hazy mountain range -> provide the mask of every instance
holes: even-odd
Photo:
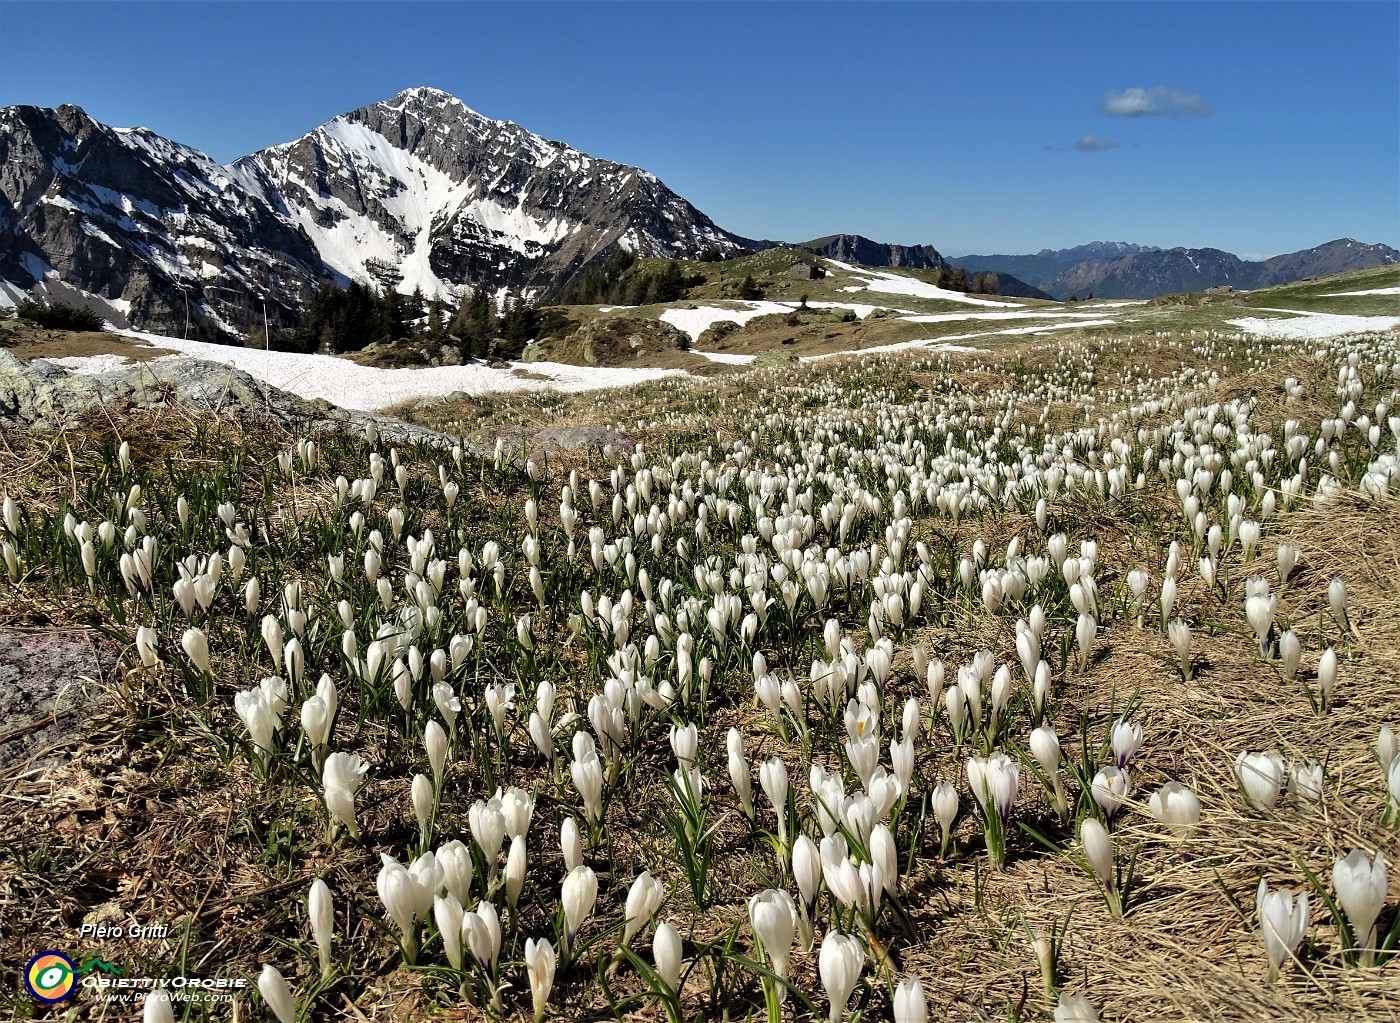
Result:
[[[1146,299],[1169,293],[1199,291],[1222,285],[1247,290],[1400,261],[1400,251],[1381,244],[1367,244],[1346,237],[1316,247],[1251,262],[1215,248],[1156,248],[1121,242],[1096,242],[1070,249],[1044,250],[1032,255],[966,255],[952,261],[970,271],[995,270],[1010,274],[1058,299],[1081,298]]]

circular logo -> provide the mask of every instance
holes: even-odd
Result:
[[[29,992],[34,998],[47,1003],[61,1002],[72,994],[75,983],[75,966],[67,956],[59,952],[51,950],[39,954],[30,960],[25,973],[25,981]]]

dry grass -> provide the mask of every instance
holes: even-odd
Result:
[[[1400,504],[1350,496],[1329,510],[1302,509],[1280,520],[1257,567],[1280,592],[1280,614],[1304,640],[1304,669],[1291,685],[1254,652],[1235,577],[1226,600],[1185,568],[1176,609],[1192,624],[1195,680],[1182,683],[1150,609],[1145,629],[1119,618],[1104,622],[1087,672],[1064,677],[1053,720],[1067,748],[1081,725],[1096,744],[1126,707],[1148,735],[1133,767],[1135,798],[1119,828],[1124,850],[1138,848],[1138,885],[1125,920],[1109,916],[1089,875],[1025,831],[1014,834],[1006,871],[989,872],[975,825],[965,818],[956,831],[960,852],[945,862],[927,840],[901,890],[910,933],[892,943],[900,973],[919,972],[937,1019],[974,1021],[1047,1016],[1026,931],[1071,920],[1059,972],[1067,988],[1089,992],[1105,1020],[1392,1020],[1400,1017],[1398,965],[1368,972],[1342,964],[1336,932],[1317,901],[1303,959],[1271,986],[1253,916],[1253,892],[1262,873],[1273,886],[1307,889],[1302,864],[1325,878],[1332,860],[1354,847],[1379,848],[1400,864],[1398,832],[1376,824],[1386,797],[1371,750],[1379,724],[1393,723],[1400,666]],[[256,973],[259,962],[279,961],[298,990],[312,984],[301,901],[312,878],[324,877],[337,894],[337,940],[345,971],[315,1006],[312,1019],[358,1021],[483,1018],[429,972],[405,969],[382,928],[373,888],[381,851],[401,856],[416,831],[404,792],[409,765],[379,760],[380,726],[371,723],[351,747],[372,759],[373,786],[359,798],[365,843],[324,842],[319,809],[303,786],[263,786],[240,754],[225,756],[214,736],[239,730],[226,695],[208,711],[191,706],[167,672],[131,672],[132,652],[112,645],[120,666],[103,682],[109,694],[72,719],[59,766],[36,773],[23,764],[1,776],[0,956],[10,969],[44,947],[66,947],[84,922],[165,922],[168,939],[92,946],[135,972],[185,961],[195,974]],[[610,854],[593,856],[603,892],[592,934],[619,923],[627,884],[643,866],[667,881],[691,953],[742,919],[748,896],[780,874],[772,855],[741,816],[730,811],[720,824],[713,904],[689,916],[684,879],[657,819],[666,799],[657,779],[672,765],[662,730],[643,743],[633,788],[609,803]],[[699,435],[739,437],[739,420],[715,408],[764,387],[801,389],[857,364],[767,370],[711,381],[692,407],[663,385],[607,396],[496,397],[419,413],[419,418],[518,429],[579,422],[630,429],[640,422],[652,450]],[[198,422],[152,417],[90,423],[58,438],[4,433],[0,457],[7,490],[29,503],[56,506],[119,438],[130,438],[139,460],[189,459]],[[1159,580],[1166,542],[1188,536],[1169,500],[1148,495],[1129,502],[1130,515],[1078,497],[1057,501],[1049,529],[1099,541],[1101,604],[1139,564]],[[1327,766],[1328,795],[1322,806],[1247,812],[1234,790],[1233,754],[1276,749],[1290,763],[1318,760]],[[921,642],[953,669],[983,647],[1016,664],[1009,622],[973,609],[901,638],[892,698],[927,695],[909,673],[908,646]],[[782,755],[805,802],[804,751],[780,738],[740,684],[722,690],[706,730],[706,772],[727,807],[723,731],[739,723],[749,737],[750,760]],[[957,376],[910,361],[889,386],[987,396],[1007,387],[1022,366],[1048,357],[1030,341],[995,356],[946,361],[978,367]],[[542,793],[531,832],[532,876],[518,922],[522,935],[546,933],[561,870],[557,839],[565,805]],[[56,593],[34,581],[7,589],[0,624],[91,625],[102,611],[81,593]],[[1008,514],[971,521],[919,520],[914,537],[943,540],[964,553],[981,537],[994,557],[1013,536],[1038,545],[1040,533],[1029,516]],[[1207,809],[1199,832],[1181,844],[1169,840],[1145,812],[1146,795],[1170,778],[1191,784]],[[601,987],[583,972],[560,979],[552,1006],[559,1020],[614,1018]],[[961,775],[962,756],[942,726],[921,742],[916,787]],[[1320,647],[1336,643],[1342,662],[1334,707],[1315,717],[1306,696]],[[465,835],[465,807],[481,793],[477,765],[466,758],[452,766],[446,800],[457,805],[439,835]],[[1073,846],[1024,770],[1017,819],[1058,845]],[[1285,409],[1273,372],[1227,377],[1220,396],[1258,395],[1266,418]],[[1120,368],[1149,377],[1171,375],[1190,359],[1180,346],[1126,356]],[[1325,584],[1335,574],[1348,580],[1355,634],[1340,637],[1326,612]],[[289,439],[217,422],[212,427],[260,459]],[[586,694],[581,653],[562,655],[561,710]],[[1286,539],[1302,548],[1302,562],[1287,587],[1278,589],[1271,544]],[[540,772],[523,730],[516,730],[511,780],[525,785]],[[819,994],[816,955],[796,955],[793,978],[804,992]],[[771,650],[773,669],[803,676],[810,651]],[[550,495],[570,468],[607,470],[586,456],[549,462]],[[879,980],[871,990],[867,1018],[886,1018],[888,999]],[[520,970],[512,968],[512,1018],[526,1019]],[[481,502],[522,502],[523,488],[491,492],[482,484]],[[302,495],[275,495],[299,517],[317,513]],[[762,1015],[757,982],[746,979],[742,1007]],[[699,970],[686,993],[692,1012],[705,1012]],[[103,1019],[100,1007],[79,1002],[63,1018]],[[618,993],[642,989],[626,968],[613,978]],[[1302,359],[1286,370],[1321,382],[1318,367]],[[1323,399],[1310,397],[1288,414],[1320,415]],[[17,995],[9,1004],[18,1019],[39,1012]],[[1084,410],[1068,405],[1055,414],[1081,423]],[[746,929],[737,949],[752,954]]]
[[[172,352],[139,340],[108,332],[76,332],[46,329],[28,321],[13,319],[0,322],[0,345],[22,360],[37,358],[89,357],[99,355],[121,356],[135,362],[143,362]]]

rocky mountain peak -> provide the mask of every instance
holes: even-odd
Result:
[[[509,290],[530,298],[546,295],[619,247],[650,256],[692,255],[709,248],[731,255],[755,244],[724,231],[648,172],[586,155],[507,121],[489,119],[442,90],[419,86],[336,117],[293,141],[276,145],[226,165],[144,128],[118,129],[96,123],[77,107],[0,109],[0,255],[0,295],[49,292],[96,303],[104,315],[121,322],[180,333],[187,313],[196,335],[228,338],[261,321],[264,299],[273,322],[290,320],[316,285],[354,280],[454,299],[484,287],[499,299]]]

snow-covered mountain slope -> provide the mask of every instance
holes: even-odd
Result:
[[[331,120],[295,142],[275,146],[238,161],[230,169],[244,187],[285,211],[307,233],[328,265],[346,277],[390,283],[405,291],[448,294],[468,287],[520,288],[537,295],[556,287],[579,269],[620,245],[646,256],[692,255],[712,246],[728,255],[752,244],[717,227],[710,219],[645,171],[594,158],[505,121],[487,119],[442,91],[418,87]]]
[[[353,279],[452,299],[484,286],[496,295],[508,289],[540,297],[619,246],[650,256],[693,255],[710,248],[730,255],[754,244],[724,231],[648,172],[585,155],[507,122],[485,118],[446,93],[420,87],[336,118],[293,142],[270,147],[227,166],[145,129],[116,129],[97,123],[76,107],[0,109],[0,293],[12,301],[27,291],[86,301],[119,323],[183,335],[187,303],[192,335],[221,340],[262,323],[264,298],[272,325],[290,321],[315,285]]]

